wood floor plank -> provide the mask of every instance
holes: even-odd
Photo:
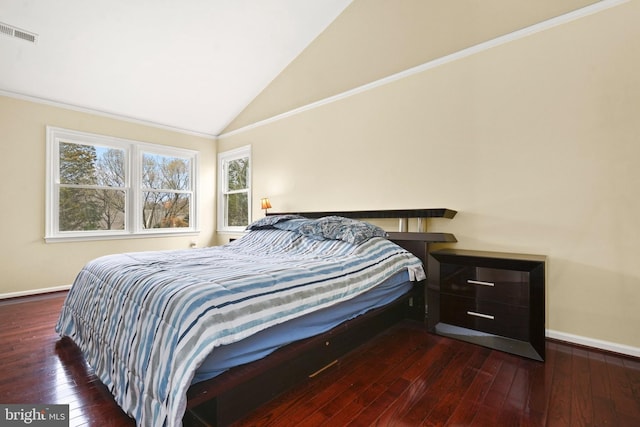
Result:
[[[389,407],[384,409],[384,411],[376,421],[376,425],[390,425],[394,423],[403,424],[402,420],[405,415],[422,397],[430,386],[432,382],[440,376],[442,371],[457,352],[458,346],[453,343],[442,341],[403,372],[399,372],[400,376],[409,381],[408,386],[400,395]]]
[[[465,395],[459,392],[470,387],[479,373],[482,366],[491,353],[490,350],[480,347],[476,347],[470,357],[465,362],[461,369],[456,369],[450,374],[450,378],[445,379],[445,386],[442,395],[436,394],[439,397],[435,400],[433,395],[429,397],[433,403],[431,411],[424,416],[421,422],[422,425],[435,426],[446,425],[457,407],[459,407]]]
[[[635,371],[628,369],[625,365],[623,357],[607,354],[605,357],[611,382],[611,386],[612,398],[615,403],[615,408],[617,413],[630,419],[634,419],[640,421],[640,395],[637,394],[637,383],[632,380]]]
[[[356,427],[377,426],[534,426],[639,426],[640,422],[640,360],[556,341],[546,341],[546,362],[539,362],[430,334],[415,322],[406,321],[388,330],[340,360],[337,364],[297,387],[281,395],[236,423],[234,427],[261,426],[316,426],[335,425]],[[56,403],[70,405],[70,426],[132,427],[136,423],[122,411],[71,341],[57,337],[54,327],[65,296],[63,293],[0,302],[0,344],[0,401],[4,403]]]
[[[377,380],[377,384],[384,392],[373,400],[369,401],[366,407],[358,415],[356,419],[352,420],[348,425],[359,426],[371,425],[380,417],[380,407],[386,408],[392,402],[398,399],[398,396],[410,386],[411,381],[404,378],[398,378],[398,372],[404,372],[419,362],[430,349],[437,345],[440,340],[438,336],[429,336],[429,339],[424,339],[421,344],[408,347],[409,352],[404,352],[402,359],[395,361],[392,366],[381,378]],[[412,332],[412,337],[419,336]]]
[[[571,396],[572,392],[571,387],[572,367],[571,363],[572,361],[571,348],[565,349],[558,345],[556,357],[550,399],[550,403],[548,412],[547,425],[552,426],[570,426],[572,414]]]
[[[593,425],[594,417],[591,376],[588,354],[583,348],[575,348],[572,353],[572,378],[571,383],[572,397],[571,401],[572,409],[572,422],[580,426],[588,426]]]
[[[498,409],[502,408],[503,404],[507,397],[516,373],[518,360],[507,357],[500,353],[495,356],[502,358],[502,363],[483,401],[484,406]]]
[[[447,411],[451,408],[457,406],[459,399],[458,392],[448,393],[453,388],[460,390],[464,383],[472,381],[465,374],[465,369],[469,364],[476,365],[482,364],[477,357],[478,348],[474,347],[462,346],[437,378],[435,378],[421,398],[420,397],[407,414],[403,417],[403,421],[415,425],[423,425],[428,418],[438,423],[444,423],[448,417],[448,413],[444,414],[436,414],[439,418],[432,417],[431,413],[437,408],[440,412]]]
[[[547,419],[556,361],[557,352],[552,350],[556,347],[556,343],[552,342],[548,342],[545,362],[531,365],[531,384],[527,404],[524,410],[532,419],[530,423],[525,423],[525,425],[544,425]]]
[[[332,402],[334,407],[326,407],[322,409],[327,416],[326,422],[331,425],[345,425],[355,418],[373,401],[380,397],[396,377],[399,368],[412,353],[419,354],[422,346],[410,347],[400,346],[400,342],[396,341],[396,345],[388,346],[378,346],[385,352],[373,355],[373,363],[366,364],[360,363],[363,369],[356,373],[356,377],[349,379],[349,390],[354,393],[342,393]]]

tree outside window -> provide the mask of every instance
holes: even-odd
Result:
[[[147,229],[156,228],[180,228],[189,227],[191,175],[190,159],[164,156],[147,153],[143,155],[142,179],[143,199],[142,220],[143,228]]]
[[[219,212],[218,229],[222,231],[241,231],[250,223],[250,148],[249,146],[219,154],[220,185],[219,190]]]
[[[124,169],[124,150],[97,146],[65,142],[61,142],[59,146],[60,181],[59,198],[59,231],[119,230],[123,230],[125,226],[125,210],[126,194],[124,190],[125,180]]]
[[[63,129],[47,127],[48,182],[46,239],[51,241],[80,238],[87,238],[167,232],[195,231],[195,175],[197,155],[194,151],[125,140]]]

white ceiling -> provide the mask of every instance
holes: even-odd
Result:
[[[0,94],[24,96],[204,135],[217,135],[318,35],[341,13],[352,0],[0,0],[0,22],[38,35],[37,44],[0,34]]]

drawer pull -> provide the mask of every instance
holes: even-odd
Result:
[[[494,283],[481,281],[473,280],[469,280],[471,279],[467,280],[467,283],[472,284],[486,286],[494,287],[495,285]]]
[[[475,312],[471,311],[467,311],[467,314],[472,316],[494,320],[494,316]]]

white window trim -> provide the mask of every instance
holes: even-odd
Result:
[[[198,185],[198,151],[179,148],[78,131],[48,126],[46,130],[46,208],[45,239],[47,243],[56,242],[161,237],[180,235],[197,235],[200,231],[198,227],[198,200],[199,196]],[[125,152],[126,183],[123,189],[126,193],[125,230],[59,231],[58,199],[59,171],[59,144],[62,141],[122,148]],[[160,155],[189,158],[192,164],[191,179],[191,197],[189,227],[179,228],[143,229],[140,208],[142,188],[141,178],[142,153],[151,153]]]
[[[227,226],[225,220],[225,206],[224,191],[226,180],[226,175],[223,163],[236,159],[245,157],[249,157],[249,169],[247,178],[248,214],[248,222],[252,223],[252,168],[251,145],[247,145],[235,149],[219,153],[218,156],[217,216],[217,231],[225,233],[237,233],[245,231],[246,226]]]

